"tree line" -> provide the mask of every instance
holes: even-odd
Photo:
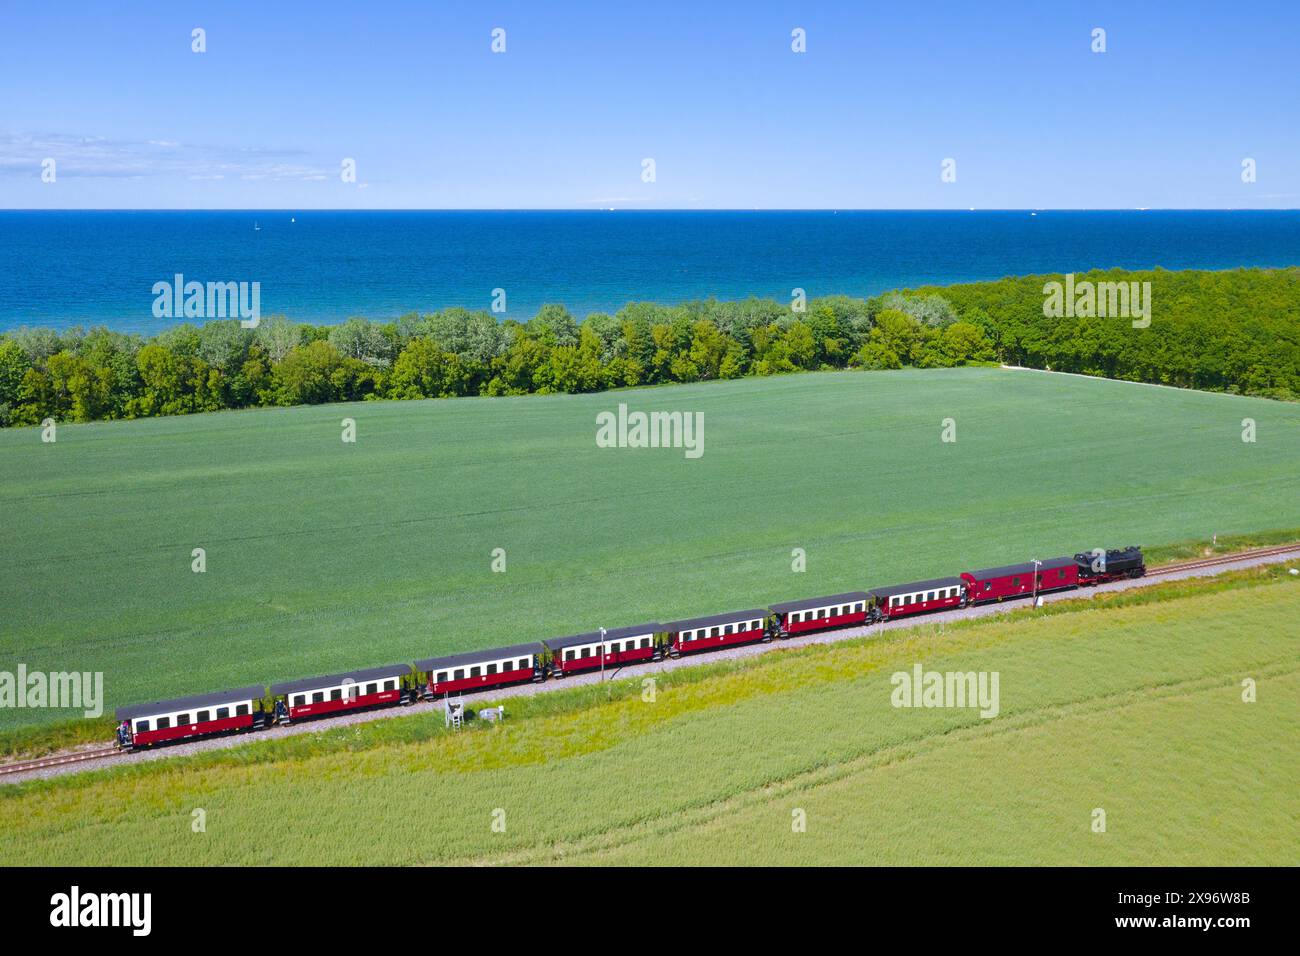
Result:
[[[943,367],[997,362],[1294,400],[1300,396],[1300,269],[1212,272],[1095,272],[1078,279],[1152,281],[1152,322],[1139,330],[1124,318],[1048,318],[1043,308],[1046,275],[900,292],[865,299],[837,296],[810,300],[800,309],[768,299],[629,304],[615,314],[595,313],[578,322],[562,305],[545,305],[526,323],[455,307],[379,323],[357,317],[330,327],[272,317],[247,330],[236,319],[177,325],[148,337],[109,330],[23,328],[0,335],[0,425],[34,425],[47,418],[76,422],[192,413],[222,409],[364,400],[590,392],[620,387],[772,375],[813,369]]]

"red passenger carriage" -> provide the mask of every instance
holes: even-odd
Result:
[[[815,631],[859,625],[866,623],[871,596],[864,590],[816,598],[773,604],[770,609],[776,617],[781,636],[791,636]]]
[[[542,666],[546,651],[540,641],[500,648],[484,650],[416,661],[415,667],[424,696],[466,692],[543,679],[545,675]]]
[[[965,582],[959,576],[934,579],[872,589],[869,593],[872,599],[876,617],[886,619],[965,606],[966,596]]]
[[[1077,587],[1079,583],[1079,567],[1074,557],[1066,556],[1040,561],[983,569],[962,573],[961,577],[966,583],[971,602],[976,604],[1027,596]]]
[[[644,624],[612,629],[603,632],[593,632],[544,640],[545,644],[552,654],[551,671],[554,676],[561,677],[572,673],[601,668],[614,668],[629,664],[660,659],[661,655],[656,636],[664,629],[657,621]]]
[[[210,736],[259,728],[264,724],[263,700],[266,690],[265,686],[258,685],[228,691],[118,708],[116,712],[117,720],[129,726],[122,744],[136,748],[191,738]]]
[[[668,636],[670,653],[674,656],[753,642],[767,639],[766,621],[769,612],[761,608],[681,620],[667,623],[663,627]]]
[[[402,703],[412,673],[410,664],[400,664],[304,679],[272,685],[270,690],[277,703],[277,715],[284,721],[323,716],[341,712]]]

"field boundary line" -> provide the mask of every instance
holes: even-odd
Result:
[[[1162,384],[1129,380],[1106,376],[1067,372],[1023,366],[1001,364],[998,369],[1019,372],[1032,372],[1048,375],[1063,376],[1089,380],[1170,390],[1181,393],[1252,400],[1276,401],[1284,407],[1293,403],[1258,396],[1242,395],[1237,393],[1214,391]]]

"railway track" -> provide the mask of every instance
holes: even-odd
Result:
[[[1149,577],[1219,566],[1249,560],[1286,554],[1294,552],[1300,555],[1300,542],[1290,544],[1220,555],[1148,569],[1145,576]]]
[[[12,763],[0,764],[0,775],[23,772],[119,755],[125,752],[115,746],[71,753],[57,754],[26,761]]]

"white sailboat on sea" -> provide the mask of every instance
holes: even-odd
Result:
[[[254,231],[260,231],[260,225],[259,223],[255,221],[254,227]]]

